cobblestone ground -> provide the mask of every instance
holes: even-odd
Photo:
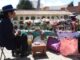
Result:
[[[22,58],[19,57],[17,58],[12,57],[11,51],[10,50],[6,50],[4,47],[4,52],[6,56],[6,59],[5,60],[80,60],[80,59],[77,55],[77,58],[76,56],[66,57],[63,56],[59,54],[60,55],[50,52],[51,51],[47,51],[45,56],[41,55],[37,55],[33,57],[31,53],[29,56]],[[4,60],[4,56],[3,58],[2,56],[2,60]],[[0,49],[0,53],[1,55],[1,51]]]

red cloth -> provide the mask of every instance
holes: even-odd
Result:
[[[78,40],[76,39],[64,38],[64,39],[60,41],[60,53],[65,56],[71,55],[75,54],[78,48]]]

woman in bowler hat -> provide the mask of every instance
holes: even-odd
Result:
[[[19,47],[20,47],[21,43],[22,43],[26,40],[24,40],[21,42],[18,40],[16,40],[16,35],[18,34],[14,34],[13,23],[12,25],[11,19],[15,17],[16,13],[15,15],[15,10],[12,5],[7,5],[3,7],[2,8],[3,18],[1,19],[0,26],[0,35],[1,45],[5,47],[10,50],[14,51],[15,50]],[[26,56],[23,54],[25,53],[21,54],[21,56]],[[19,45],[16,44],[19,43]],[[23,50],[24,52],[24,49]]]
[[[14,10],[16,9],[13,9],[12,5],[9,5],[2,7],[2,11],[3,17],[1,18],[0,27],[0,39],[2,40],[2,44],[8,49],[12,49],[11,50],[15,49],[14,40],[15,42],[14,38],[15,36],[13,32],[13,23],[12,25],[11,20],[14,16],[15,18],[15,14]]]

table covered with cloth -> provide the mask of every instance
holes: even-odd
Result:
[[[66,31],[57,31],[57,35],[59,39],[60,40],[66,37],[69,38],[77,38],[80,34],[80,32],[76,31],[78,32]]]

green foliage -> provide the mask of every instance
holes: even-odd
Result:
[[[17,6],[18,9],[30,10],[34,10],[35,9],[32,4],[29,0],[20,0],[19,4]]]
[[[69,7],[73,7],[74,6],[73,1],[67,6]]]

